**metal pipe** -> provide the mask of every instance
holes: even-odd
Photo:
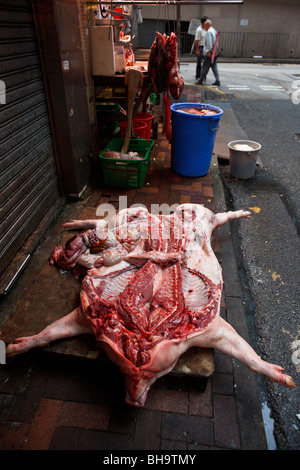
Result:
[[[107,0],[106,3],[111,4],[121,5],[121,4],[137,6],[148,5],[178,5],[180,6],[195,5],[239,5],[243,4],[243,0],[235,0],[229,1],[231,0],[221,1],[223,0],[216,1],[194,0],[196,1],[190,0],[136,0],[138,1],[132,0],[120,0],[115,1]],[[99,6],[103,2],[91,1],[87,1],[85,5],[94,6]]]

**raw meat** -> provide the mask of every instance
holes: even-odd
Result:
[[[82,282],[80,306],[68,315],[55,322],[35,336],[19,338],[7,347],[7,356],[24,352],[35,346],[44,346],[55,339],[69,337],[83,333],[92,333],[114,363],[118,365],[125,376],[126,402],[134,406],[143,406],[150,386],[158,378],[170,372],[181,355],[189,348],[193,346],[215,348],[243,362],[253,371],[264,374],[271,380],[291,388],[295,386],[292,378],[284,374],[281,367],[263,361],[255,352],[220,315],[220,303],[223,285],[221,268],[211,247],[210,239],[214,229],[230,220],[250,217],[250,212],[240,211],[215,214],[201,205],[193,204],[182,204],[170,215],[152,215],[144,207],[121,210],[115,217],[113,227],[105,225],[105,221],[72,221],[66,228],[88,228],[86,232],[80,234],[66,247],[67,252],[74,243],[73,251],[68,254],[71,260],[68,269],[72,269],[85,250],[91,252],[94,244],[100,250],[94,263],[100,258],[99,267],[90,267]],[[63,257],[60,251],[60,256],[51,258],[54,264],[60,265],[62,258],[66,266],[67,256]],[[104,262],[106,250],[111,250],[112,263]]]
[[[156,93],[163,93],[164,109],[164,132],[170,143],[172,139],[170,102],[169,93],[176,100],[180,99],[184,86],[184,81],[180,73],[178,53],[178,49],[177,36],[172,32],[169,37],[168,35],[157,32],[156,37],[152,45],[148,62],[148,70],[150,79]]]
[[[178,51],[177,36],[172,32],[169,37],[168,35],[157,32],[156,37],[151,47],[148,63],[148,70],[150,79],[154,87],[155,93],[169,92],[174,99],[178,100],[182,93],[184,85],[184,81],[180,73],[179,64]]]
[[[203,108],[204,109],[190,108],[182,108],[178,111],[190,114],[203,115],[213,115],[218,114],[218,111],[211,110]]]

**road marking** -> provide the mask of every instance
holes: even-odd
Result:
[[[283,90],[283,87],[282,86],[272,85],[260,85],[261,90],[266,91],[274,91],[279,90],[277,91]]]
[[[229,90],[236,91],[245,91],[250,90],[249,86],[245,85],[233,84],[229,84],[227,85],[226,85]],[[273,85],[260,85],[259,88],[263,91],[280,91],[285,89],[281,86]]]
[[[249,90],[249,87],[246,85],[230,84],[226,86],[231,90]]]

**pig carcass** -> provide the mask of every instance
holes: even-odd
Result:
[[[122,210],[114,217],[113,226],[107,224],[104,220],[74,221],[67,224],[65,228],[88,228],[72,239],[65,249],[55,248],[51,256],[51,263],[71,270],[78,265],[88,268],[81,285],[81,303],[74,311],[53,323],[35,336],[19,338],[7,347],[7,356],[24,352],[35,346],[44,346],[57,339],[75,336],[84,333],[92,333],[113,362],[119,366],[125,377],[127,403],[134,406],[143,406],[150,386],[158,378],[170,372],[181,355],[190,347],[207,347],[219,350],[244,363],[253,371],[263,374],[271,380],[291,388],[295,386],[292,378],[284,374],[281,367],[263,361],[250,346],[220,315],[220,303],[223,285],[221,268],[211,246],[211,236],[214,229],[232,219],[249,218],[251,214],[244,210],[215,214],[201,205],[193,204],[182,204],[171,215],[153,215],[145,208],[131,208]]]

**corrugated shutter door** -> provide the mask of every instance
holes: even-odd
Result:
[[[26,0],[10,0],[5,4],[1,1],[0,8],[0,54],[2,89],[4,83],[6,92],[5,104],[0,104],[0,222],[1,229],[0,238],[0,274],[8,264],[60,196],[59,184],[44,85],[41,65],[33,17],[31,2]]]

